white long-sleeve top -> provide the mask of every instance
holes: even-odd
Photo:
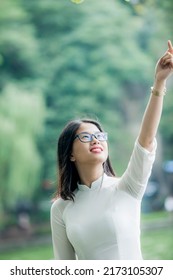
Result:
[[[123,175],[119,178],[115,177],[110,177],[105,174],[103,178],[101,177],[92,183],[91,187],[80,184],[79,183],[75,192],[75,202],[59,198],[54,202],[51,208],[51,223],[53,246],[55,259],[64,260],[71,260],[75,259],[84,260],[109,260],[124,259],[128,260],[133,259],[142,259],[140,243],[140,216],[141,200],[146,188],[148,180],[150,176],[155,156],[156,147],[157,145],[155,139],[153,151],[149,152],[140,145],[138,141],[135,142],[134,149],[127,168]]]

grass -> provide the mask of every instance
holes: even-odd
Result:
[[[52,246],[51,244],[49,245],[45,245],[33,246],[22,248],[16,249],[11,251],[7,251],[3,253],[0,253],[0,260],[48,260],[53,259],[53,255]]]
[[[141,243],[143,255],[143,258],[149,260],[173,260],[173,227],[171,228],[162,229],[156,230],[143,232],[141,236]]]
[[[141,218],[142,222],[157,221],[157,220],[166,219],[170,218],[170,213],[169,213],[165,211],[158,211],[160,212],[155,212],[144,214],[142,214]]]

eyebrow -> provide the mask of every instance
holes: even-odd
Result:
[[[83,131],[77,134],[83,133],[92,134],[94,134],[99,132],[103,132],[99,130],[94,132],[93,133],[85,131]]]

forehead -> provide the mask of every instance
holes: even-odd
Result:
[[[86,132],[90,133],[94,133],[100,131],[96,125],[89,123],[82,123],[77,131],[77,133]]]

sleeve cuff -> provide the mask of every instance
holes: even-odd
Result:
[[[136,143],[136,144],[139,149],[144,153],[147,155],[154,155],[156,152],[157,146],[157,142],[156,138],[154,138],[153,143],[153,147],[152,151],[148,151],[146,148],[142,147],[137,138]]]

